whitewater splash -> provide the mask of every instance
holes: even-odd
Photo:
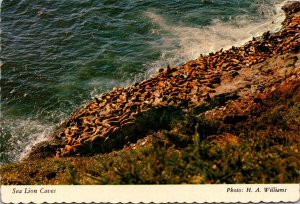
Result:
[[[48,137],[53,130],[54,129],[53,126],[49,126],[51,127],[46,127],[42,132],[36,133],[32,135],[29,141],[30,141],[25,147],[23,151],[20,152],[20,154],[18,154],[16,159],[18,160],[22,160],[27,157],[27,156],[30,152],[32,147],[39,143],[40,143],[47,140],[48,138]]]
[[[249,16],[245,15],[234,18],[227,22],[225,22],[215,19],[210,26],[200,27],[190,27],[183,25],[174,25],[168,23],[168,19],[166,19],[151,10],[144,13],[145,17],[151,20],[154,25],[157,25],[156,29],[152,29],[151,34],[160,36],[161,42],[154,42],[150,45],[154,48],[161,50],[161,55],[159,59],[153,62],[150,62],[144,65],[151,68],[145,74],[133,77],[123,84],[118,84],[124,87],[130,85],[134,82],[138,82],[148,77],[157,72],[159,68],[164,67],[168,64],[172,65],[178,65],[192,59],[196,58],[201,54],[207,54],[221,49],[222,48],[226,49],[232,46],[238,46],[244,43],[253,37],[261,35],[264,32],[269,30],[275,32],[279,30],[284,19],[284,13],[280,10],[283,3],[279,4],[275,4],[271,7],[261,3],[261,1],[257,1],[252,4],[260,15],[262,20],[255,20]],[[44,123],[36,119],[30,119],[20,120],[22,119],[13,121],[7,120],[3,123],[1,128],[10,129],[10,132],[1,135],[2,139],[5,140],[5,134],[11,134],[11,138],[3,143],[3,146],[9,143],[15,145],[6,145],[11,147],[0,154],[10,155],[8,160],[13,161],[24,158],[33,146],[38,143],[47,139],[56,124]],[[98,90],[91,90],[90,94],[91,98],[97,96]],[[91,81],[95,88],[99,82]],[[62,119],[66,117],[58,117]]]
[[[37,120],[30,118],[26,119],[6,119],[1,121],[1,145],[0,143],[1,149],[0,156],[1,160],[6,160],[13,161],[22,159],[28,153],[32,146],[42,141],[46,140],[49,133],[53,130],[53,126],[49,124],[44,124]]]
[[[220,50],[221,48],[228,49],[233,46],[239,46],[250,40],[254,37],[260,36],[267,31],[276,32],[280,30],[281,24],[285,18],[285,15],[281,8],[285,3],[286,1],[270,5],[265,4],[264,1],[255,1],[251,6],[255,9],[260,16],[260,20],[254,18],[249,15],[238,16],[229,20],[228,22],[224,22],[218,19],[214,19],[211,25],[199,28],[193,27],[189,27],[182,25],[174,25],[168,24],[168,20],[152,11],[145,12],[145,16],[149,18],[158,28],[151,31],[153,35],[159,35],[162,41],[151,45],[162,50],[160,58],[148,65],[150,68],[146,76],[150,76],[158,71],[159,68],[164,67],[168,64],[172,66],[179,65],[189,60],[195,59],[201,55],[202,53],[203,55]]]

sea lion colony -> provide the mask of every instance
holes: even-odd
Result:
[[[156,123],[160,127],[159,121],[162,111],[171,108],[172,110],[182,110],[186,108],[194,108],[199,107],[208,100],[216,96],[215,89],[220,85],[222,75],[226,74],[233,78],[237,76],[242,66],[247,66],[250,70],[252,65],[262,62],[271,57],[280,55],[290,52],[299,52],[300,46],[300,12],[290,16],[287,13],[287,18],[283,24],[283,28],[278,33],[272,34],[267,32],[260,38],[255,38],[239,48],[235,47],[225,51],[221,50],[188,62],[181,66],[160,69],[156,75],[140,83],[131,86],[127,88],[114,88],[113,90],[98,97],[67,119],[63,125],[54,133],[54,139],[60,143],[51,146],[57,150],[54,156],[58,157],[74,155],[79,155],[100,152],[111,151],[117,144],[122,145],[136,137],[143,132],[153,129]]]

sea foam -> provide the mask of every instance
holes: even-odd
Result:
[[[164,67],[168,64],[172,66],[179,65],[189,60],[195,59],[201,55],[199,54],[206,54],[220,50],[221,48],[228,49],[233,46],[240,46],[254,37],[260,36],[267,31],[276,32],[280,30],[281,24],[285,18],[284,13],[281,8],[286,1],[271,5],[267,4],[264,4],[264,1],[256,1],[250,5],[257,10],[257,14],[260,15],[260,18],[254,18],[250,15],[242,15],[235,17],[226,22],[216,19],[212,20],[212,25],[200,27],[190,27],[182,25],[173,25],[160,15],[152,11],[146,11],[144,15],[151,20],[153,24],[157,25],[157,29],[151,31],[153,35],[159,35],[162,40],[158,43],[154,43],[151,45],[161,49],[161,54],[159,59],[148,64],[147,64],[150,68],[147,72],[148,77],[157,72],[159,68]]]
[[[134,83],[131,81],[140,81],[148,77],[157,72],[159,68],[164,67],[168,64],[172,66],[179,65],[189,60],[197,58],[202,54],[206,54],[222,49],[227,49],[233,46],[238,46],[245,43],[253,37],[259,36],[266,31],[277,32],[281,27],[281,23],[284,19],[284,14],[281,8],[285,2],[281,1],[277,4],[270,6],[259,1],[255,1],[252,6],[256,8],[258,15],[261,15],[261,18],[254,18],[249,15],[243,15],[232,18],[229,21],[225,22],[215,18],[209,26],[195,27],[191,27],[184,25],[176,24],[172,24],[165,18],[154,11],[145,11],[144,16],[157,26],[150,31],[152,35],[158,35],[162,40],[149,44],[156,49],[161,50],[160,58],[151,62],[146,62],[145,66],[150,67],[144,75],[133,77],[128,85]],[[8,142],[12,144],[8,150],[1,154],[10,154],[10,161],[22,160],[29,152],[33,145],[48,139],[49,135],[55,126],[55,124],[40,121],[36,119],[29,118],[25,120],[8,120],[2,121],[2,128],[10,130],[4,134],[11,134],[9,141],[3,143],[5,144]],[[92,90],[90,94],[94,98],[97,94],[98,90]],[[0,135],[4,140],[4,135]]]
[[[47,124],[40,121],[36,119],[30,118],[25,119],[1,119],[1,148],[2,152],[0,154],[1,158],[5,158],[10,161],[14,161],[19,160],[23,158],[27,155],[30,150],[32,146],[42,141],[46,140],[48,135],[52,131],[53,127],[51,124]]]

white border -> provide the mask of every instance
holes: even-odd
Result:
[[[210,185],[204,184],[206,185],[86,185],[78,186],[48,185],[44,186],[40,185],[27,185],[5,186],[1,186],[1,199],[3,203],[31,203],[29,202],[40,203],[46,202],[49,203],[60,202],[72,203],[70,202],[83,203],[99,202],[122,203],[141,203],[139,202],[148,203],[152,202],[157,203],[177,202],[182,203],[184,202],[189,203],[195,202],[199,203],[208,202],[238,202],[242,203],[251,202],[294,202],[299,201],[300,195],[299,189],[299,184],[253,184],[231,185],[227,184],[217,185]],[[265,187],[279,190],[286,189],[285,192],[264,192]],[[228,189],[234,189],[240,192],[232,192]],[[251,192],[247,192],[247,188],[251,188]],[[258,188],[260,192],[255,192]],[[48,193],[44,192],[48,189]]]

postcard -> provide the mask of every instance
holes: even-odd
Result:
[[[1,1],[1,68],[0,197],[2,203],[53,203],[57,202],[74,203],[141,203],[154,203],[253,202],[299,202],[300,161],[300,1],[270,0],[249,0],[147,1],[130,0],[110,1],[77,0],[67,1],[12,1]]]

